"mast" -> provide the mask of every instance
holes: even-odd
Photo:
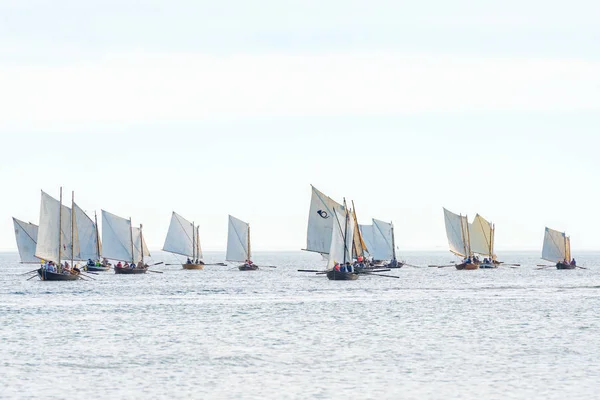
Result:
[[[72,197],[71,218],[71,268],[73,267],[74,263],[74,237],[75,225],[74,227],[75,221],[75,216],[74,211],[75,213],[74,204],[74,191],[72,191]]]
[[[393,260],[396,260],[395,246],[395,242],[394,231],[393,222],[391,222],[391,226],[392,240],[393,258]]]
[[[248,227],[247,236],[248,236],[247,243],[247,253],[248,261],[251,261],[251,255],[250,238],[250,226],[248,223]]]
[[[466,215],[465,214],[465,218],[467,221],[466,227],[467,229],[467,238],[468,242],[466,242],[465,245],[466,247],[466,243],[468,243],[468,249],[469,251],[468,256],[471,257],[472,255],[471,250],[470,237],[470,233],[468,220],[468,216]],[[462,224],[462,220],[461,218],[461,222]]]
[[[566,261],[570,261],[569,248],[568,250],[567,239],[566,233],[563,233],[564,239],[565,257]]]
[[[461,237],[463,242],[463,246],[465,257],[465,258],[468,257],[467,252],[465,239],[464,234],[464,228],[463,223],[462,214],[460,214],[459,217],[461,225]]]
[[[348,211],[346,201],[344,197],[345,220],[345,223],[343,240],[344,244],[344,256],[343,260],[344,264],[348,261],[346,259],[347,247],[346,239],[347,235],[348,217]]]
[[[94,212],[95,221],[96,239],[97,241],[96,246],[98,258],[100,260],[101,257],[100,252],[100,242],[98,225],[97,220],[97,214],[95,210]]]
[[[142,224],[140,224],[140,244],[141,258],[142,268],[144,264],[144,248],[143,243]]]
[[[131,255],[132,263],[135,263],[134,258],[134,252],[133,235],[133,228],[131,218],[131,216],[129,221],[130,223],[130,229],[131,247]]]
[[[192,253],[192,262],[194,262],[196,257],[195,256],[195,249],[196,251],[195,242],[195,225],[193,221],[192,226],[192,240],[193,244]]]
[[[355,205],[354,206],[354,202],[352,199],[353,214],[356,230],[358,232],[359,238],[359,243],[362,248],[362,254],[363,258],[365,256],[364,251],[363,243],[364,245],[364,243],[361,230],[360,229],[357,219]],[[357,258],[358,256],[358,250],[357,252]],[[359,249],[354,249],[357,250]]]
[[[199,261],[200,257],[200,251],[199,234],[199,226],[196,226],[196,255]]]
[[[61,259],[62,251],[61,253],[62,243],[62,187],[60,187],[60,195],[59,216],[59,233],[58,231],[59,236],[58,245],[59,243],[58,250],[57,272],[61,273]]]
[[[490,243],[490,256],[493,260],[494,256],[494,248],[495,230],[495,224],[492,224],[491,236]]]

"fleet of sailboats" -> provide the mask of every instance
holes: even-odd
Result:
[[[71,208],[64,204],[61,187],[59,201],[41,191],[39,226],[13,217],[14,230],[21,263],[47,264],[34,271],[43,280],[83,280],[78,269],[73,267],[76,262],[88,260],[88,271],[104,271],[110,269],[110,264],[98,264],[101,258],[118,261],[114,268],[117,274],[138,274],[148,272],[146,261],[150,254],[144,238],[142,225],[133,226],[131,218],[126,219],[102,210],[102,239],[101,241],[96,213],[93,220],[75,201],[72,193]],[[302,270],[326,274],[330,280],[357,280],[360,271],[371,264],[387,268],[399,268],[406,264],[397,261],[393,223],[374,219],[370,225],[359,225],[354,203],[349,208],[344,198],[343,204],[335,201],[311,185],[311,194],[305,251],[319,253],[327,263],[325,271]],[[482,268],[494,268],[501,264],[495,259],[495,225],[477,213],[471,223],[466,215],[456,214],[444,208],[444,221],[450,252],[461,258],[461,262],[454,265],[458,270],[472,270]],[[200,244],[199,227],[173,211],[163,250],[167,252],[186,257],[188,261],[180,263],[184,269],[203,269],[205,265]],[[260,268],[252,261],[250,224],[229,215],[226,261],[241,263],[239,270],[256,270]],[[579,268],[571,257],[570,238],[564,233],[546,227],[541,258],[554,263],[557,269],[572,269]],[[360,265],[361,270],[355,270],[352,265]]]

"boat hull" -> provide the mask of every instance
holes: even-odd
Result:
[[[260,269],[257,267],[259,266],[252,264],[254,265],[243,264],[245,265],[241,265],[238,267],[240,271],[252,271]]]
[[[88,271],[98,272],[107,271],[111,269],[111,267],[109,266],[87,266],[84,268]]]
[[[116,274],[142,274],[146,273],[147,269],[148,268],[130,268],[114,267],[115,273]]]
[[[39,268],[37,272],[41,280],[48,281],[71,281],[79,279],[79,275],[69,274],[61,274],[48,271],[44,270],[45,269]]]
[[[574,265],[567,264],[561,263],[557,263],[556,267],[560,270],[569,270],[574,269],[577,267]]]
[[[333,270],[331,270],[327,272],[327,278],[330,280],[354,280],[358,279],[358,274]]]
[[[182,267],[187,270],[203,270],[204,268],[204,264],[183,264]]]
[[[484,264],[480,264],[479,267],[481,269],[493,269],[498,268],[498,265],[496,264],[482,263]]]
[[[457,270],[475,270],[480,268],[479,264],[468,263],[464,263],[460,264],[457,264],[456,267]]]

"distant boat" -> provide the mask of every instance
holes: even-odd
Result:
[[[62,203],[62,187],[60,190],[60,200],[58,201],[42,191],[41,195],[40,218],[35,255],[34,256],[47,262],[51,261],[56,264],[56,272],[50,271],[46,268],[42,267],[38,270],[38,274],[41,280],[56,281],[68,281],[80,279],[78,273],[68,273],[63,271],[61,264],[62,259],[71,260],[71,266],[75,260],[79,259],[79,243],[76,226],[76,217],[72,208],[65,207]]]
[[[389,223],[376,219],[372,219],[372,225],[361,225],[360,230],[367,246],[369,255],[371,256],[374,264],[384,264],[381,266],[388,268],[401,268],[404,264],[396,259],[394,228],[393,223]]]
[[[244,264],[238,267],[240,271],[258,270],[258,266],[251,261],[250,228],[249,224],[234,217],[229,215],[227,248],[226,257],[226,261],[239,262],[243,262]]]
[[[73,207],[76,217],[76,223],[80,247],[79,259],[84,261],[87,260],[98,261],[92,265],[86,265],[85,267],[87,271],[106,271],[111,268],[110,264],[100,264],[100,262],[102,251],[102,245],[100,239],[96,215],[94,212],[94,221],[74,202]]]
[[[449,244],[450,251],[462,259],[471,258],[472,260],[473,253],[471,249],[469,237],[470,233],[468,220],[466,216],[458,215],[451,212],[444,208],[444,214],[446,231]],[[473,262],[469,263],[463,262],[456,265],[456,269],[461,270],[474,270],[479,268],[479,264]]]
[[[320,253],[324,260],[330,260],[329,255],[331,244],[334,221],[334,210],[337,210],[340,215],[344,213],[342,205],[324,194],[311,185],[312,190],[308,221],[307,238],[307,243],[304,251]]]
[[[18,251],[22,263],[27,264],[40,264],[40,259],[35,256],[35,252],[37,243],[38,229],[37,225],[19,220],[13,217],[14,228]]]
[[[542,254],[542,259],[547,261],[556,263],[557,269],[575,269],[577,265],[572,265],[568,262],[571,260],[571,253],[570,238],[563,232],[556,231],[546,227],[545,230],[544,240]]]
[[[116,274],[139,274],[146,273],[148,267],[144,262],[144,257],[150,255],[142,233],[142,224],[139,228],[132,226],[131,219],[126,219],[102,210],[102,222],[103,226],[102,239],[103,244],[102,252],[102,256],[109,259],[126,262],[134,265],[134,268],[129,268],[113,266]]]
[[[494,252],[495,230],[495,225],[489,222],[479,214],[476,214],[476,216],[471,224],[469,224],[469,231],[470,247],[472,252],[488,259],[488,263],[480,263],[480,268],[498,268],[496,267],[502,263],[496,260],[496,256]]]
[[[333,225],[327,270],[327,276],[329,280],[354,280],[358,279],[358,273],[335,270],[336,263],[342,265],[348,262],[353,263],[352,252],[354,240],[355,222],[346,206],[345,206],[341,214],[334,207],[332,216],[334,224]]]
[[[202,270],[204,266],[200,244],[199,233],[199,227],[192,222],[190,222],[175,212],[173,212],[167,236],[162,250],[168,252],[188,257],[188,262],[191,256],[191,263],[186,262],[182,264],[183,269],[196,270]]]

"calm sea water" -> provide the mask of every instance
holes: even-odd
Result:
[[[297,272],[297,268],[319,268],[324,264],[317,255],[300,253],[256,253],[256,262],[280,267],[245,273],[231,267],[208,267],[203,271],[185,271],[176,266],[156,266],[165,273],[128,276],[108,272],[93,276],[96,281],[44,282],[20,274],[34,267],[18,264],[17,254],[0,253],[0,398],[109,398],[328,399],[332,398],[373,399],[589,399],[598,397],[600,372],[600,254],[579,254],[578,262],[588,270],[559,271],[555,269],[537,270],[538,253],[502,254],[503,261],[521,263],[522,267],[460,272],[452,268],[404,268],[390,272],[401,278],[364,277],[352,282],[329,281],[323,276]],[[415,265],[446,264],[453,259],[447,252],[402,254],[405,260]],[[206,261],[222,261],[223,254],[209,253]],[[155,260],[173,262],[173,257],[158,253]]]

